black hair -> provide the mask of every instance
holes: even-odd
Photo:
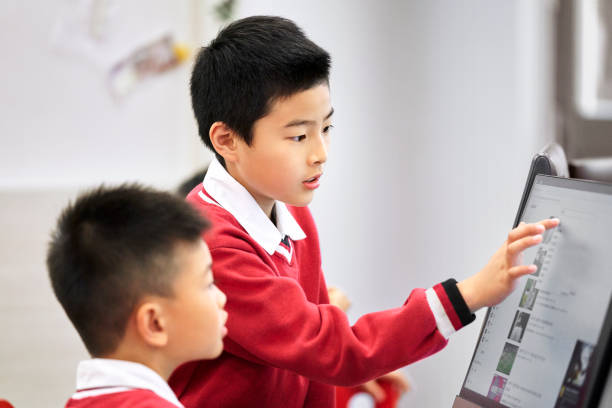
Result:
[[[47,255],[47,266],[54,293],[92,356],[103,356],[114,351],[123,337],[128,319],[142,296],[149,294],[169,297],[173,296],[173,280],[176,274],[174,259],[175,247],[181,243],[197,243],[203,231],[209,228],[209,222],[187,203],[171,194],[133,184],[110,188],[103,186],[80,195],[74,203],[69,203],[59,216],[56,228],[52,233]]]
[[[330,57],[328,53],[306,37],[302,30],[292,21],[284,18],[271,16],[254,16],[235,21],[220,31],[218,35],[208,46],[201,49],[196,59],[191,78],[191,91],[192,105],[198,125],[200,137],[207,147],[214,151],[209,135],[209,131],[213,123],[219,121],[224,123],[249,145],[252,141],[252,127],[254,122],[267,114],[274,102],[280,98],[287,97],[321,83],[327,84],[329,79]],[[215,152],[218,159],[224,164],[223,158]]]

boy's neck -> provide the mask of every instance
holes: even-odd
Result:
[[[162,350],[143,350],[138,347],[130,347],[122,343],[114,353],[112,353],[99,357],[103,358],[128,361],[142,364],[154,371],[167,382],[173,371],[177,368],[179,364],[175,364],[169,361],[163,354]]]
[[[233,163],[226,163],[225,169],[228,173],[233,178],[246,189],[266,215],[270,219],[276,224],[275,220],[272,214],[275,207],[275,200],[255,194],[254,193],[240,175],[236,168],[234,167]]]

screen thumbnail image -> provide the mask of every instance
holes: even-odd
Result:
[[[520,300],[519,307],[525,308],[531,310],[532,310],[535,303],[536,298],[539,291],[536,287],[536,279],[528,279],[526,283]]]
[[[591,357],[594,349],[594,345],[578,340],[577,340],[564,377],[555,406],[555,408],[562,408],[577,407],[583,396],[585,389],[585,382],[591,361]]]
[[[487,396],[487,398],[491,399],[497,402],[500,402],[507,380],[507,379],[499,375],[495,375],[491,383]]]
[[[551,238],[554,233],[556,229],[548,229],[550,230],[546,230],[543,234],[543,238],[542,242],[545,244],[549,243],[551,239]],[[557,217],[556,216],[551,216],[548,218],[552,219]]]
[[[547,251],[544,247],[540,247],[537,252],[535,257],[534,262],[533,262],[537,269],[536,270],[532,275],[533,276],[539,276],[541,271],[542,266],[544,262]]]
[[[503,351],[501,356],[496,370],[507,375],[509,375],[516,357],[519,347],[510,343],[505,343]]]
[[[510,339],[517,342],[521,342],[523,336],[530,316],[528,312],[517,311],[514,318],[508,337]]]

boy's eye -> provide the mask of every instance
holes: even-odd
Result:
[[[299,142],[305,139],[307,137],[304,135],[299,135],[301,136],[297,136],[291,137],[291,140],[298,142]]]
[[[329,133],[329,131],[335,126],[331,125],[329,125],[323,128],[323,133]]]

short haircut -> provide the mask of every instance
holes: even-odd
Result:
[[[92,356],[103,356],[115,351],[124,335],[128,319],[139,301],[146,295],[173,296],[173,284],[177,269],[174,261],[175,247],[181,243],[197,243],[203,231],[209,228],[209,222],[187,203],[172,194],[161,192],[134,184],[112,188],[100,187],[80,195],[74,203],[70,203],[59,216],[56,228],[52,234],[47,255],[47,266],[54,293]]]
[[[324,50],[306,37],[302,30],[292,21],[280,17],[266,16],[254,16],[235,21],[219,32],[218,36],[206,47],[201,49],[196,59],[191,78],[191,91],[192,105],[198,125],[200,137],[207,147],[214,151],[209,135],[209,131],[213,122],[222,121],[249,145],[252,141],[252,127],[254,122],[268,114],[274,102],[280,98],[287,97],[322,83],[328,84],[330,65],[330,55]],[[223,158],[217,153],[217,158],[224,164]]]

